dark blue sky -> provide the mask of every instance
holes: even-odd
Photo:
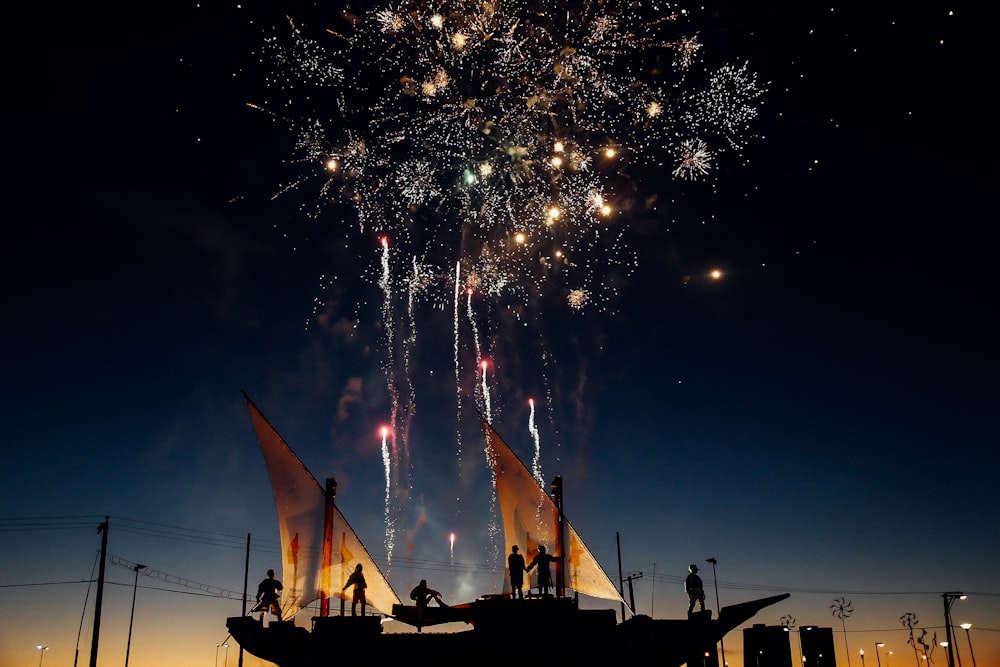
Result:
[[[985,26],[994,12],[964,5],[807,8],[774,2],[755,9],[725,8],[703,34],[746,58],[769,86],[757,127],[762,136],[707,183],[680,182],[656,171],[636,175],[640,191],[658,194],[656,211],[632,220],[632,242],[640,261],[610,313],[547,312],[530,334],[493,325],[502,350],[492,403],[498,430],[522,456],[530,456],[525,399],[552,393],[553,409],[542,421],[545,474],[565,477],[568,516],[616,580],[616,533],[621,535],[624,570],[645,573],[635,593],[639,612],[679,618],[685,606],[679,582],[689,563],[717,556],[722,604],[789,591],[793,598],[754,621],[839,626],[828,605],[845,594],[858,610],[847,625],[851,653],[880,639],[908,653],[900,616],[910,610],[943,636],[940,592],[963,589],[972,594],[957,622],[972,621],[979,662],[1000,655],[996,407],[997,321],[992,235],[992,126]],[[247,5],[240,10],[189,6],[157,16],[68,14],[43,31],[36,22],[9,81],[6,207],[3,410],[11,478],[0,492],[4,517],[83,517],[79,530],[16,530],[7,522],[3,562],[5,586],[86,578],[97,547],[96,522],[112,515],[112,552],[162,572],[233,590],[242,587],[242,552],[185,541],[179,528],[277,541],[273,497],[240,391],[245,389],[318,478],[338,476],[342,509],[377,558],[385,555],[378,429],[388,416],[377,315],[379,295],[334,243],[344,210],[313,222],[268,199],[282,178],[288,138],[244,105],[255,92],[239,71],[248,67],[266,8]],[[419,392],[411,446],[413,485],[405,558],[393,568],[397,590],[426,575],[454,601],[485,593],[448,570],[447,533],[458,532],[455,561],[486,566],[487,481],[471,400],[455,411],[449,313],[428,313],[415,366]],[[0,662],[32,660],[37,642],[54,645],[45,662],[67,663],[76,634],[62,632],[79,624],[86,586],[15,587],[22,621],[0,633]],[[212,655],[235,603],[167,593],[154,581],[139,599],[200,620],[198,659]],[[116,517],[167,526],[166,536],[115,532]],[[347,420],[337,416],[352,377],[364,387]],[[146,627],[132,649],[165,652],[162,639]],[[277,558],[265,550],[252,554],[251,581]],[[125,614],[128,594],[115,589],[109,614]],[[118,583],[132,583],[129,568],[111,568]],[[539,373],[537,358],[544,345],[551,364]],[[357,319],[356,330],[331,324]]]

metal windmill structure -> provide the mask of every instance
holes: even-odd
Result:
[[[850,652],[847,640],[846,629],[846,618],[853,614],[854,610],[851,601],[843,597],[835,599],[830,606],[833,615],[839,618],[842,622],[845,644],[845,650],[847,655],[848,667],[850,667]]]

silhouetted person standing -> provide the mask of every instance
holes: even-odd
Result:
[[[689,598],[688,616],[692,615],[696,602],[699,606],[701,611],[705,611],[705,594],[702,579],[697,575],[698,569],[696,564],[689,565],[689,573],[685,580],[685,590]]]
[[[525,559],[519,552],[519,547],[514,544],[508,557],[508,565],[511,587],[511,598],[515,597],[519,599],[523,599],[523,583],[525,568]]]
[[[559,560],[563,556],[552,556],[546,553],[546,549],[544,545],[539,545],[538,552],[526,570],[529,571],[537,566],[538,568],[537,582],[540,595],[548,595],[551,584],[551,572],[549,564],[554,560]]]
[[[267,578],[261,581],[259,585],[256,597],[257,603],[250,613],[260,611],[260,620],[263,624],[264,615],[268,610],[281,620],[280,599],[280,593],[283,587],[282,583],[275,579],[275,573],[273,569],[267,570]]]
[[[349,577],[345,586],[341,589],[345,591],[348,586],[354,585],[351,612],[351,616],[357,616],[356,610],[359,601],[361,605],[361,615],[366,616],[366,596],[365,592],[366,586],[366,581],[362,571],[363,567],[361,563],[358,563],[354,571]]]

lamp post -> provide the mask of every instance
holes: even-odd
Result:
[[[146,565],[136,564],[133,568],[135,576],[132,605],[130,617],[130,621],[125,662],[125,667],[128,667],[132,629],[133,625],[135,604],[137,587],[137,579],[139,570],[145,569]]]
[[[944,649],[949,652],[951,652],[950,646],[950,642],[946,641],[939,642],[939,644],[943,649]]]
[[[713,565],[713,579],[715,591],[717,609],[716,614],[717,618],[721,611],[718,592],[718,587],[716,569],[717,559],[713,557],[705,560]],[[725,656],[724,641],[720,636],[721,660],[721,667],[727,667],[727,664]]]
[[[880,647],[884,647],[884,643],[882,642],[876,642],[875,647],[876,647],[876,651],[877,663],[878,667],[881,667],[881,663],[879,653],[879,649]]]
[[[228,652],[229,644],[224,642],[223,647],[225,648],[224,659],[224,667],[228,667]]]
[[[40,651],[39,667],[41,667],[43,658],[45,653],[50,648],[46,645],[36,645],[36,649]]]
[[[969,644],[970,654],[972,658],[973,667],[976,667],[976,660],[974,654],[973,647],[971,641],[971,636],[969,632],[972,626],[972,623],[963,623],[959,626],[965,630]]]
[[[219,650],[222,646],[221,643],[217,643],[216,646],[215,658],[214,662],[213,667],[218,667],[218,658]]]
[[[955,667],[953,647],[951,613],[951,608],[955,600],[964,599],[968,596],[961,592],[946,592],[942,594],[944,606],[945,623],[947,647],[948,667]]]
[[[860,658],[862,663],[862,667],[864,667],[865,661],[865,654],[863,648],[862,648],[860,649],[859,650]]]

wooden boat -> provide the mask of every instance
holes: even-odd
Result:
[[[577,665],[597,659],[614,660],[616,664],[652,664],[669,667],[718,665],[716,646],[722,638],[764,608],[790,597],[786,593],[722,608],[717,619],[707,610],[681,620],[655,619],[639,614],[619,623],[615,609],[585,609],[580,607],[580,595],[626,604],[616,588],[562,512],[561,481],[557,477],[550,497],[484,417],[481,421],[501,512],[506,546],[522,545],[529,560],[540,544],[555,544],[555,594],[529,595],[517,600],[506,591],[458,605],[429,604],[421,615],[415,605],[403,604],[353,529],[334,504],[335,484],[320,485],[253,403],[245,397],[270,475],[278,509],[283,558],[283,619],[289,619],[319,599],[320,612],[308,630],[291,620],[263,622],[249,616],[227,618],[230,635],[249,653],[282,667],[328,667],[343,660],[412,661],[487,659],[497,650],[503,652],[496,658],[537,656],[548,665]],[[358,563],[362,564],[368,585],[367,602],[379,615],[343,616],[343,584]],[[415,628],[410,632],[384,632],[383,621],[389,618]],[[448,624],[461,629],[451,632],[422,632],[426,628]],[[341,599],[341,615],[330,615],[329,600]]]

